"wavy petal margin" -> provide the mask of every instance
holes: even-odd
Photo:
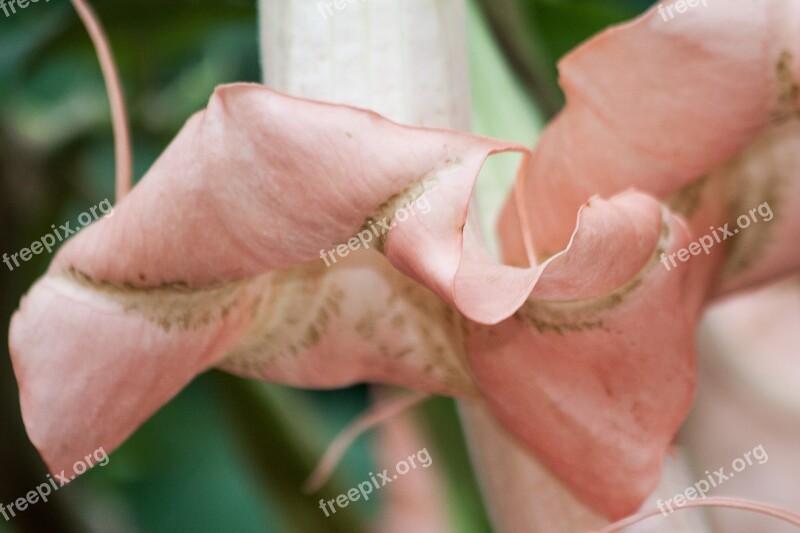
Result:
[[[464,251],[463,229],[474,184],[485,159],[494,153],[512,151],[528,156],[524,146],[451,131],[402,126],[365,110],[292,98],[251,83],[218,87],[206,110],[192,118],[135,189],[116,209],[114,216],[90,227],[66,245],[53,262],[51,272],[75,269],[91,279],[123,286],[148,288],[164,284],[203,288],[292,266],[313,259],[321,260],[321,252],[337,247],[359,246],[359,233],[373,248],[381,243],[387,257],[396,268],[425,285],[476,321],[498,320],[484,312],[478,299],[454,293],[458,268],[469,269],[473,254]],[[492,269],[499,268],[505,276],[521,276],[498,265],[481,264],[484,279],[500,277]],[[510,299],[503,310],[507,316],[513,313],[517,297],[500,293],[496,297]],[[429,208],[423,212],[413,207],[423,195]],[[390,230],[369,222],[385,220]]]
[[[659,4],[634,21],[605,31],[567,55],[558,66],[568,104],[540,138],[526,173],[526,195],[522,210],[527,212],[538,259],[544,259],[566,246],[576,210],[592,195],[608,197],[630,187],[664,198],[697,182],[752,145],[768,129],[787,120],[800,119],[800,39],[800,5],[786,0],[750,0],[738,2],[710,2],[671,16],[659,11]],[[711,201],[724,207],[731,202],[724,196],[737,194],[736,176],[729,175],[722,194]],[[694,229],[705,234],[708,224]]]
[[[519,306],[515,283],[503,285],[505,304],[485,312],[480,299],[456,289],[459,270],[479,271],[487,283],[503,276],[529,278],[531,274],[487,263],[469,267],[474,257],[486,258],[476,242],[462,237],[472,189],[483,162],[491,154],[504,151],[528,152],[521,146],[451,131],[405,127],[367,111],[287,97],[259,85],[239,84],[218,88],[205,111],[194,115],[146,175],[112,213],[68,241],[22,303],[11,324],[10,349],[21,392],[22,413],[32,440],[55,473],[102,445],[109,452],[198,373],[217,365],[241,374],[298,386],[333,387],[364,381],[395,384],[450,395],[475,395],[475,386],[464,364],[461,318],[448,304],[479,320],[497,320],[498,307],[507,317]],[[391,229],[352,251],[363,231],[383,218]],[[334,247],[346,251],[327,268],[320,254]],[[419,208],[423,195],[428,209]]]
[[[495,327],[476,325],[468,332],[469,363],[478,384],[494,414],[584,501],[611,519],[635,512],[658,482],[664,454],[690,406],[695,386],[695,350],[693,338],[696,301],[686,292],[688,270],[668,272],[659,261],[660,253],[676,250],[689,242],[687,225],[667,211],[655,198],[629,191],[606,201],[594,199],[581,210],[578,225],[567,249],[550,259],[528,302],[514,316]]]

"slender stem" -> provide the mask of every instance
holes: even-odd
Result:
[[[357,438],[369,430],[409,409],[413,406],[431,397],[430,395],[416,392],[412,392],[390,400],[387,400],[375,405],[352,422],[343,430],[329,446],[326,452],[306,482],[304,488],[307,493],[313,493],[320,489],[331,476],[333,471],[345,453]]]
[[[130,191],[132,184],[132,151],[124,95],[116,66],[108,40],[97,15],[85,0],[71,0],[74,7],[86,28],[95,47],[109,97],[110,104],[115,146],[116,175],[115,180],[116,200],[118,201]]]

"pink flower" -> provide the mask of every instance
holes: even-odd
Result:
[[[199,373],[216,366],[238,374],[301,387],[329,388],[365,381],[399,385],[427,392],[485,400],[496,418],[585,502],[612,519],[634,512],[657,483],[664,455],[691,403],[695,387],[694,330],[703,308],[715,297],[797,272],[800,259],[792,247],[800,233],[800,215],[790,208],[799,195],[798,167],[800,45],[792,32],[800,26],[800,7],[789,1],[709,5],[700,16],[677,18],[666,25],[654,10],[628,25],[606,31],[568,56],[560,67],[569,102],[531,154],[522,146],[458,132],[401,126],[368,111],[288,97],[257,85],[237,84],[218,88],[205,111],[195,115],[132,192],[115,207],[115,215],[84,230],[61,249],[45,276],[34,285],[11,322],[10,344],[29,436],[55,473],[102,445],[109,452]],[[494,262],[468,213],[476,177],[486,157],[505,150],[523,153],[523,162],[501,223],[505,264]],[[660,261],[761,202],[769,202],[776,217],[670,271]],[[425,195],[431,212],[410,217],[379,237],[381,250],[351,252],[328,268],[319,252],[350,241],[372,220],[388,216]]]

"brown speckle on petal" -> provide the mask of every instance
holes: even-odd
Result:
[[[779,57],[776,67],[776,75],[778,80],[780,92],[777,109],[773,115],[773,122],[779,124],[789,120],[800,118],[800,87],[792,75],[792,66],[793,56],[789,50],[784,50]]]

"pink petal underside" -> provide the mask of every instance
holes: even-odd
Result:
[[[494,414],[515,434],[585,502],[612,519],[635,511],[657,484],[664,453],[688,409],[694,391],[695,373],[692,317],[697,315],[697,301],[687,294],[688,269],[668,272],[658,259],[662,252],[670,252],[687,244],[689,230],[680,219],[668,213],[655,199],[640,193],[628,192],[613,197],[610,201],[592,200],[580,213],[578,226],[567,249],[550,259],[528,302],[510,319],[493,328],[476,325],[471,328],[468,345],[470,367]]]
[[[70,476],[73,463],[102,446],[109,453],[139,425],[199,373],[213,364],[250,326],[247,310],[255,295],[243,284],[187,295],[164,289],[132,295],[123,303],[116,296],[116,290],[109,287],[89,287],[67,276],[51,275],[40,280],[23,300],[10,325],[10,348],[15,373],[19,384],[22,413],[30,438],[54,474],[64,470]],[[151,301],[159,301],[159,307],[151,307]]]
[[[83,230],[62,248],[45,277],[34,286],[11,321],[10,348],[21,391],[23,415],[32,440],[55,473],[102,445],[109,452],[198,373],[216,364],[241,374],[299,386],[337,387],[367,380],[453,395],[475,394],[475,387],[464,364],[461,317],[447,303],[464,298],[473,316],[481,317],[480,299],[455,297],[455,279],[462,264],[481,253],[460,249],[478,244],[461,237],[472,187],[484,159],[493,151],[526,149],[455,132],[407,128],[365,111],[289,98],[252,84],[219,88],[205,112],[195,115],[135,189],[116,208],[114,214]],[[351,252],[328,269],[318,254],[355,234],[369,217],[392,213],[426,193],[430,209],[398,224],[382,242],[388,260],[373,250]],[[508,292],[505,314],[513,313],[518,294]],[[400,273],[391,263],[429,286],[431,291]],[[487,279],[505,268],[486,264]],[[514,270],[510,276],[531,277],[530,271]]]
[[[656,7],[633,22],[604,32],[568,55],[560,64],[561,82],[567,96],[567,107],[545,131],[527,168],[525,204],[538,257],[547,257],[563,248],[569,238],[575,212],[592,194],[606,197],[631,187],[663,198],[703,177],[753,143],[771,125],[799,113],[800,95],[795,88],[800,77],[800,4],[788,0],[772,1],[708,2],[665,22]],[[727,203],[722,195],[715,202]]]
[[[254,325],[225,356],[218,364],[224,370],[241,375],[289,385],[314,388],[340,387],[364,381],[400,385],[424,391],[457,396],[476,394],[476,389],[464,362],[461,318],[455,310],[428,290],[394,270],[383,257],[372,251],[350,255],[329,269],[317,261],[263,276],[262,297],[255,308]]]
[[[295,386],[319,388],[339,387],[365,381],[387,383],[454,396],[475,395],[476,389],[464,363],[461,322],[457,312],[430,292],[397,272],[378,253],[370,252],[346,258],[342,263],[328,270],[317,262],[208,289],[190,291],[184,288],[126,289],[91,282],[74,274],[50,274],[37,283],[22,303],[11,324],[10,348],[20,389],[23,416],[31,439],[55,473],[102,445],[109,453],[196,375],[214,365],[237,374]]]

